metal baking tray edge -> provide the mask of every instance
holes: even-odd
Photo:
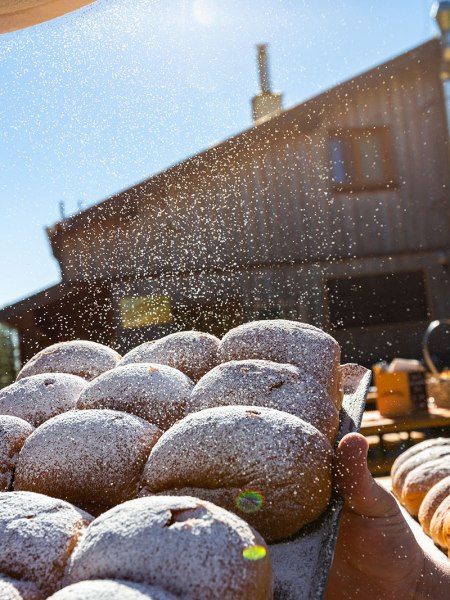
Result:
[[[289,540],[269,545],[274,573],[274,600],[321,600],[324,596],[338,531],[340,516],[343,504],[342,500],[335,492],[327,509],[323,516]],[[340,425],[336,443],[347,433],[358,431],[360,427],[371,377],[369,370],[356,364],[346,364],[341,366],[341,378],[343,385],[344,397],[340,415]]]

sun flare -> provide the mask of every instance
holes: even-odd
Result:
[[[195,19],[199,24],[207,26],[211,24],[215,21],[218,11],[216,2],[213,0],[193,0],[192,9],[193,15]]]

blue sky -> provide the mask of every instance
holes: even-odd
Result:
[[[273,89],[284,93],[284,107],[291,107],[329,87],[427,40],[438,32],[429,15],[429,0],[134,0],[98,0],[94,4],[46,24],[0,36],[0,307],[59,281],[59,271],[46,239],[45,227],[59,220],[59,203],[63,201],[67,215],[95,203],[251,125],[250,98],[258,90],[255,43],[268,42]]]

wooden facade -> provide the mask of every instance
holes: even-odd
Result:
[[[66,337],[102,338],[121,350],[177,329],[193,327],[219,333],[246,319],[282,317],[306,320],[329,331],[343,344],[344,358],[368,364],[383,357],[420,355],[420,341],[428,320],[450,316],[449,272],[450,178],[449,141],[442,84],[439,78],[440,46],[435,39],[277,116],[53,226],[48,232],[53,251],[61,267],[62,281],[50,302],[42,295],[0,311],[0,319],[14,325],[22,334],[24,359],[39,347],[65,337],[61,321],[68,321]],[[169,299],[172,316],[169,322],[124,328],[123,303],[133,298]],[[81,308],[89,316],[81,336],[72,324]],[[67,300],[67,289],[77,290],[79,304]]]

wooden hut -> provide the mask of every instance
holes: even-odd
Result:
[[[24,360],[42,347],[59,340],[79,338],[100,340],[124,351],[139,343],[179,329],[195,328],[219,334],[245,320],[283,317],[307,321],[327,330],[341,342],[345,359],[368,364],[382,358],[420,356],[420,340],[429,320],[450,315],[449,277],[448,273],[450,197],[449,138],[442,84],[439,78],[440,46],[434,39],[200,153],[47,229],[51,245],[61,268],[62,283],[0,311],[0,319],[19,331]]]

